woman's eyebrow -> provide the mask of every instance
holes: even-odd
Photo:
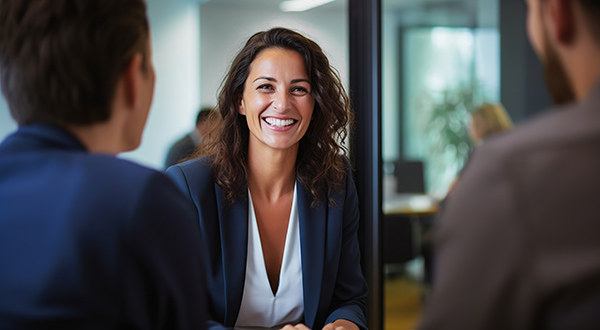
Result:
[[[257,78],[252,82],[256,82],[258,80],[263,79],[273,82],[277,82],[277,79],[276,79],[272,77],[266,76],[262,76]]]
[[[252,82],[255,82],[262,79],[267,80],[273,82],[277,82],[277,79],[267,76],[262,76],[257,78]],[[302,78],[298,78],[300,79],[293,79],[291,82],[292,84],[301,82],[305,82],[309,84],[310,84],[310,81],[306,79]]]
[[[306,79],[295,79],[290,82],[292,83],[305,82],[309,84],[310,84],[310,81]]]

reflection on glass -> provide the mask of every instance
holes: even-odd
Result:
[[[417,326],[423,299],[427,293],[431,278],[430,228],[435,221],[438,208],[437,202],[444,197],[448,188],[465,163],[473,147],[468,130],[469,114],[485,101],[496,103],[499,99],[499,41],[497,0],[412,1],[408,0],[383,0],[383,48],[383,110],[384,222],[385,300],[384,323],[386,329],[411,329]]]

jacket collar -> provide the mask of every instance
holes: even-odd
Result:
[[[301,184],[298,184],[298,207],[300,227],[302,269],[303,279],[304,301],[304,309],[305,325],[312,327],[317,314],[320,297],[326,248],[327,208],[328,200],[324,189],[321,193],[321,201],[316,208],[311,208],[312,196]]]
[[[223,192],[219,186],[215,184],[217,200],[221,244],[226,305],[225,326],[232,327],[235,325],[241,305],[245,280],[248,235],[248,200],[243,198],[238,198],[233,205],[229,205],[225,199]]]
[[[6,138],[7,143],[14,141],[18,143],[19,140],[26,139],[32,139],[44,144],[61,149],[86,151],[86,148],[76,137],[66,130],[57,126],[42,124],[32,124],[20,126],[16,132]]]
[[[225,325],[233,327],[237,319],[241,305],[244,287],[247,256],[248,228],[248,214],[249,210],[247,198],[238,198],[233,205],[227,205],[221,188],[215,184],[220,224],[221,247],[223,262],[223,273],[225,286],[226,306]],[[317,208],[311,208],[312,196],[302,185],[298,183],[297,200],[299,220],[304,299],[304,310],[305,322],[308,326],[313,324],[317,314],[320,297],[322,277],[326,249],[327,197],[324,190],[321,195],[322,201]]]

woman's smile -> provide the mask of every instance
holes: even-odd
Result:
[[[272,117],[264,117],[263,120],[270,127],[274,129],[288,128],[297,123],[299,121],[292,119],[280,119]]]

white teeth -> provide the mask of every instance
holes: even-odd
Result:
[[[293,119],[282,120],[274,118],[265,118],[265,121],[270,125],[276,127],[282,127],[289,126],[295,123]]]

